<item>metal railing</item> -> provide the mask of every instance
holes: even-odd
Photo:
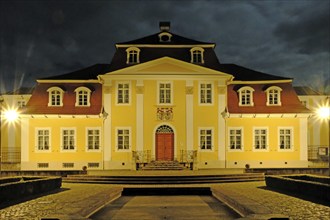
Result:
[[[319,145],[311,145],[309,146],[308,147],[308,160],[314,162],[329,162],[329,146]]]
[[[14,170],[20,170],[21,158],[21,152],[12,150],[10,151],[2,149],[1,155],[0,166],[1,171]]]

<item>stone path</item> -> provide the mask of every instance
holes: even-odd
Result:
[[[0,220],[29,220],[54,219],[58,218],[62,220],[75,219],[86,219],[96,209],[105,205],[111,200],[117,198],[122,190],[121,186],[94,184],[81,184],[63,183],[61,190],[38,198],[0,209]],[[242,183],[226,183],[210,185],[214,194],[219,197],[224,196],[236,204],[236,208],[240,208],[247,213],[250,218],[257,219],[267,219],[261,216],[273,216],[269,214],[277,214],[289,217],[295,220],[305,219],[316,220],[330,220],[330,207],[328,206],[312,202],[287,195],[267,189],[264,182],[246,182]],[[255,215],[250,214],[255,212]]]
[[[237,207],[243,206],[243,211],[256,213],[260,216],[270,214],[270,213],[283,215],[295,220],[330,220],[330,207],[325,205],[316,203],[277,192],[266,188],[265,182],[231,183],[220,184],[212,186],[212,191],[220,197],[224,196],[231,199],[235,203]],[[257,215],[249,215],[252,217]]]

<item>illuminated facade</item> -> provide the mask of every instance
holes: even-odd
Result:
[[[89,169],[136,169],[138,163],[140,167],[154,160],[176,160],[195,169],[261,167],[308,167],[307,135],[309,111],[299,100],[292,85],[292,79],[263,73],[232,64],[221,64],[214,51],[215,44],[193,40],[171,33],[169,23],[160,23],[161,32],[140,39],[116,44],[116,51],[110,64],[98,64],[67,74],[37,80],[37,84],[21,118],[21,170],[81,170],[84,165]]]

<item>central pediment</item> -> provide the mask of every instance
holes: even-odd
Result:
[[[231,78],[232,76],[228,74],[201,66],[194,64],[188,63],[183,61],[168,57],[162,57],[162,58],[139,64],[135,64],[135,65],[105,74],[109,76],[111,75],[115,76],[122,75],[144,75],[149,76],[147,75],[162,76],[169,75],[173,76],[178,75],[178,76],[182,75],[193,76],[213,76],[220,77]]]

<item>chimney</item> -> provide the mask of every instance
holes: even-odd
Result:
[[[159,25],[160,31],[167,31],[167,33],[170,29],[170,22],[159,22]]]

